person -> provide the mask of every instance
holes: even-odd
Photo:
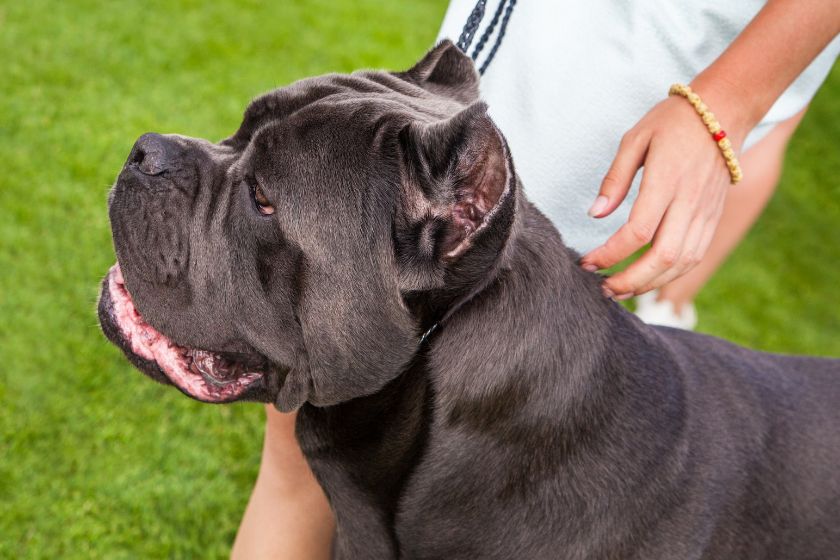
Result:
[[[658,290],[639,303],[660,308],[653,315],[668,315],[691,327],[691,300],[762,211],[778,181],[785,148],[809,102],[830,69],[840,48],[840,11],[833,0],[711,0],[704,2],[619,2],[571,3],[498,0],[488,2],[471,51],[483,73],[481,88],[492,117],[506,136],[528,197],[556,224],[567,245],[582,253],[581,266],[594,271],[610,268],[650,245],[632,265],[604,280],[604,295],[620,300]],[[262,465],[233,548],[232,558],[329,558],[333,522],[327,500],[305,463],[293,435],[295,414],[281,414],[269,406]],[[687,99],[668,95],[671,83],[688,83],[717,117],[740,161],[743,181],[734,186],[721,150]],[[476,6],[475,0],[453,0],[444,20],[440,37],[459,38]]]

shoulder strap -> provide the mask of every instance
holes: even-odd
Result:
[[[494,44],[479,69],[479,73],[483,75],[495,56],[498,49],[505,35],[506,29],[517,0],[500,0],[494,15],[478,41],[470,56],[468,50],[484,16],[487,0],[479,0],[471,12],[459,38],[457,45],[464,53],[469,55],[475,62],[501,20],[501,24]]]

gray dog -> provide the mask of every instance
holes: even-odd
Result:
[[[202,401],[260,400],[287,411],[298,409],[297,438],[337,517],[336,558],[426,559],[840,559],[840,361],[753,352],[707,336],[644,325],[600,293],[599,276],[582,270],[552,225],[523,195],[504,139],[478,100],[478,78],[471,61],[449,42],[441,43],[406,73],[364,72],[307,79],[254,100],[235,135],[217,144],[179,136],[144,135],[137,141],[111,193],[109,210],[118,262],[104,280],[98,313],[104,333],[146,374]]]

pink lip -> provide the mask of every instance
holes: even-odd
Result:
[[[132,352],[143,359],[155,362],[173,384],[192,397],[207,402],[225,402],[237,398],[254,382],[263,377],[262,372],[244,372],[231,379],[217,378],[214,372],[223,370],[225,361],[221,356],[203,350],[181,347],[146,322],[137,310],[125,286],[125,281],[118,263],[111,268],[108,277],[108,286],[116,321]]]

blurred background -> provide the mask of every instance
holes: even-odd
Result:
[[[273,3],[218,1],[115,2],[27,0],[0,4],[0,358],[0,558],[213,558],[227,555],[258,469],[264,412],[255,404],[201,405],[138,374],[98,331],[95,309],[99,281],[114,261],[106,210],[106,195],[136,137],[147,131],[172,132],[218,140],[235,131],[247,102],[257,94],[309,75],[365,68],[407,69],[433,42],[446,6],[445,0],[382,2],[374,0],[285,0]],[[840,357],[840,123],[840,67],[835,66],[791,143],[781,186],[755,228],[697,300],[701,330],[759,349]]]

